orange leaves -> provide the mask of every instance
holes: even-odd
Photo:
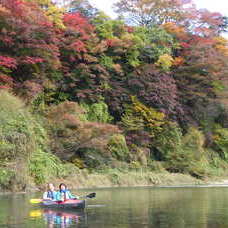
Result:
[[[5,16],[10,14],[10,11],[5,7],[1,4],[0,5],[0,13],[1,17],[3,14]]]
[[[183,57],[179,56],[180,57],[175,57],[173,61],[173,66],[178,66],[183,65],[183,64],[185,61]]]
[[[116,47],[121,45],[121,40],[120,39],[115,37],[116,38],[108,39],[107,38],[106,43],[108,47]]]
[[[183,27],[179,26],[172,22],[168,22],[162,25],[167,32],[173,34],[178,38],[180,39],[184,39],[188,37],[187,36],[186,29]]]

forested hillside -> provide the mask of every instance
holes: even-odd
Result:
[[[221,34],[227,30],[228,19],[221,14],[197,9],[191,0],[184,1],[178,0],[120,0],[115,6],[116,12],[120,15],[118,19],[112,19],[92,6],[85,0],[72,1],[68,9],[60,8],[49,0],[0,0],[0,184],[1,188],[25,189],[28,182],[42,184],[54,177],[65,178],[83,170],[90,172],[104,172],[110,168],[125,172],[132,169],[142,168],[146,170],[164,172],[187,173],[198,178],[223,175],[228,167],[228,50],[227,41]]]

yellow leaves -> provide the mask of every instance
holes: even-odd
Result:
[[[125,33],[127,34],[125,34],[122,36],[121,37],[122,42],[124,42],[124,44],[128,46],[128,47],[134,45],[139,46],[143,45],[143,41],[137,36],[136,36],[133,34]]]
[[[47,16],[50,21],[51,22],[57,27],[61,29],[64,29],[65,27],[63,23],[63,15],[65,11],[65,10],[58,7],[54,4],[53,4],[51,0],[32,0],[32,2],[36,2],[44,12],[46,16]],[[27,0],[25,1],[31,2],[31,0]]]
[[[166,54],[162,55],[161,55],[158,60],[155,64],[157,66],[161,67],[163,70],[168,71],[169,69],[173,64],[174,60],[170,55]]]
[[[213,40],[215,41],[215,45],[214,46],[218,52],[219,52],[225,56],[228,56],[228,40],[220,36],[218,37],[214,37]]]
[[[215,37],[212,39],[217,42],[215,43],[219,45],[227,46],[228,42],[228,40],[226,38],[219,36]]]
[[[137,113],[136,114],[142,117],[144,121],[144,123],[147,127],[152,128],[158,128],[162,126],[165,122],[165,114],[161,112],[159,112],[154,109],[150,107],[148,107],[138,101],[136,97],[132,97],[133,107],[133,111]]]
[[[130,131],[141,130],[145,130],[149,133],[150,137],[154,137],[157,134],[162,131],[163,127],[167,122],[165,118],[165,114],[161,112],[157,111],[151,107],[148,107],[140,102],[135,96],[130,97],[132,101],[132,105],[127,106],[127,107],[126,111],[122,118],[122,122],[126,129]]]
[[[47,10],[46,13],[46,14],[51,22],[59,28],[64,29],[65,27],[63,23],[63,16],[64,10],[59,8],[54,5],[50,5]]]

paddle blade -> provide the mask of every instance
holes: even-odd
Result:
[[[87,195],[86,198],[92,198],[96,197],[96,193],[91,193]]]
[[[41,203],[43,200],[41,199],[30,199],[30,203],[35,204]]]

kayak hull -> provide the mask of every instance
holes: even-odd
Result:
[[[62,209],[68,209],[79,210],[83,210],[85,207],[85,200],[68,200],[63,202],[59,201],[45,201],[41,202],[40,206],[41,206],[45,208]]]

